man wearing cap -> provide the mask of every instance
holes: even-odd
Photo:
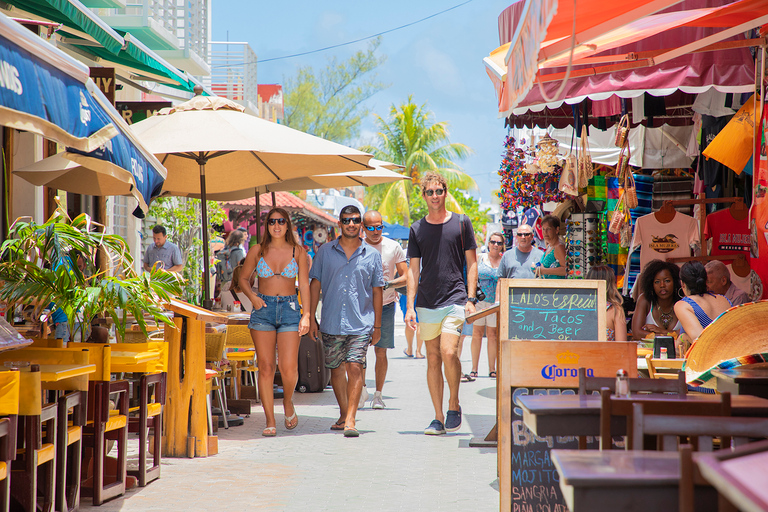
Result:
[[[723,295],[735,306],[752,301],[748,294],[736,286],[731,280],[729,271],[727,267],[722,261],[716,260],[712,260],[705,265],[707,276],[707,289],[712,292]]]
[[[512,250],[506,251],[502,256],[499,266],[499,278],[535,278],[534,269],[537,263],[539,263],[543,254],[541,250],[533,246],[533,230],[531,226],[527,224],[521,224],[516,232],[517,244]]]

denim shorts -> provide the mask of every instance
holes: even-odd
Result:
[[[394,340],[395,316],[395,302],[382,306],[380,338],[379,342],[373,346],[380,348],[392,349],[395,345]]]
[[[271,296],[260,294],[257,295],[265,302],[265,306],[260,309],[253,309],[251,312],[250,320],[248,325],[249,329],[259,331],[298,332],[299,324],[301,317],[301,313],[297,295],[285,296]]]

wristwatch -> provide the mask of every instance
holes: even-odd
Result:
[[[471,304],[476,305],[478,303],[478,299],[475,297],[469,297],[468,300],[468,302],[473,303]]]
[[[382,286],[383,290],[387,290],[390,286],[390,282],[388,281]]]

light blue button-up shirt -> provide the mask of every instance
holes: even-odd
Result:
[[[368,333],[373,329],[375,317],[373,305],[373,288],[384,286],[382,259],[379,252],[364,242],[355,251],[349,260],[337,239],[320,247],[314,259],[309,275],[309,279],[316,279],[320,282],[323,300],[322,305],[320,331],[327,334],[338,335],[359,335]]]

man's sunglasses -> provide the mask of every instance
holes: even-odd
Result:
[[[439,188],[441,189],[430,190],[432,189],[426,190],[425,189],[424,194],[429,197],[431,197],[434,195],[441,196],[445,193],[445,189]]]
[[[361,217],[350,217],[346,218],[342,218],[341,221],[342,224],[347,225],[351,223],[356,224],[360,224],[361,222]]]
[[[380,225],[376,226],[365,226],[366,229],[371,232],[376,231],[382,231],[383,229],[383,225]]]
[[[523,237],[533,236],[533,234],[531,233],[518,233],[518,236]]]
[[[505,243],[501,241],[489,241],[489,244],[492,245],[502,246]]]
[[[280,224],[278,225],[286,225],[287,221],[286,219],[281,217],[282,218],[272,218],[268,219],[268,224],[271,225]]]

